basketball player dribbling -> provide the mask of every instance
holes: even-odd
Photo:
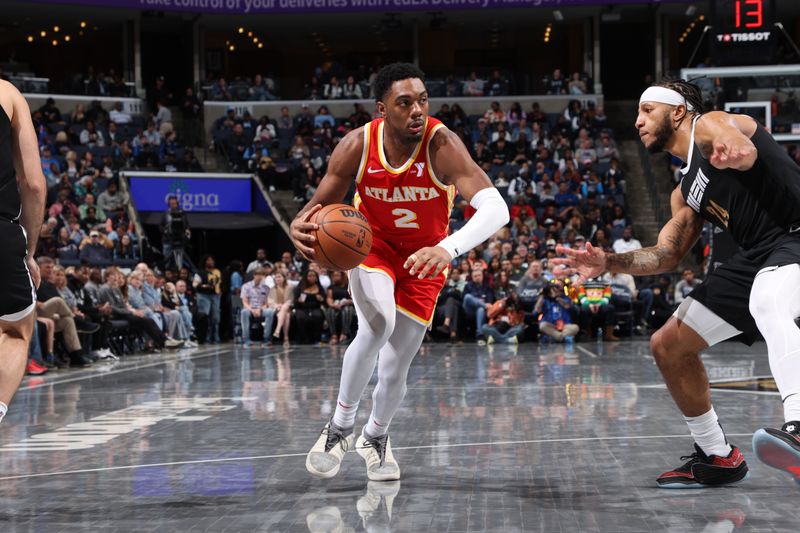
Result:
[[[766,341],[771,369],[782,399],[785,423],[781,429],[765,428],[754,433],[753,446],[757,456],[768,465],[787,471],[800,482],[800,331],[794,321],[800,311],[800,169],[765,129],[748,116],[716,112],[702,113],[702,99],[698,87],[686,82],[672,81],[648,88],[641,96],[636,124],[643,145],[653,154],[664,150],[686,162],[681,183],[671,195],[672,219],[662,228],[656,246],[622,254],[605,254],[602,250],[588,246],[585,252],[558,248],[569,257],[554,261],[572,268],[583,277],[592,277],[606,270],[643,276],[673,270],[699,237],[704,220],[727,231],[740,247],[739,252],[718,268],[684,300],[667,323],[651,337],[651,349],[670,392],[684,416],[695,442],[695,451],[684,465],[661,475],[656,481],[662,488],[694,488],[729,484],[742,480],[749,470],[738,448],[729,445],[711,402],[708,378],[699,354],[705,348],[734,337],[752,345],[759,331]]]
[[[373,82],[377,109],[381,117],[346,135],[332,153],[327,172],[309,203],[303,208],[292,223],[291,232],[295,246],[309,259],[313,258],[314,237],[310,233],[318,227],[310,221],[321,206],[342,201],[354,179],[356,183],[355,207],[369,219],[373,232],[373,245],[369,256],[351,273],[350,288],[358,318],[358,332],[345,352],[336,411],[307,455],[306,467],[312,475],[329,479],[338,473],[343,456],[353,444],[356,408],[378,362],[378,381],[374,391],[371,416],[356,441],[356,450],[365,460],[370,481],[392,481],[400,478],[400,469],[392,453],[387,429],[405,394],[408,369],[421,344],[435,308],[436,299],[446,279],[448,265],[456,257],[489,238],[509,220],[508,207],[485,173],[475,164],[461,140],[437,120],[428,116],[428,96],[422,71],[410,64],[396,63],[381,68]],[[448,236],[449,215],[456,189],[477,211],[462,229]]]
[[[39,268],[33,257],[44,215],[46,184],[41,165],[37,140],[28,105],[24,98],[12,84],[0,79],[0,181],[0,357],[0,422],[4,416],[25,372],[29,343],[33,332],[36,291],[40,281]]]

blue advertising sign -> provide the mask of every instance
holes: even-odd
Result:
[[[252,212],[252,184],[250,178],[207,178],[179,176],[167,177],[129,176],[129,186],[132,200],[138,211],[162,211],[166,209],[169,196],[176,196],[183,210],[187,212]]]

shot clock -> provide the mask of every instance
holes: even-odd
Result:
[[[754,65],[772,62],[775,41],[777,37],[773,21],[774,0],[715,0],[713,6],[711,40],[712,57],[717,65]]]

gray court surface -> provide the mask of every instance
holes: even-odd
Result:
[[[750,438],[756,428],[782,424],[780,398],[768,391],[714,390],[714,403],[731,442],[741,447],[751,468],[750,477],[736,487],[680,491],[656,489],[655,478],[692,451],[687,429],[661,381],[644,339],[625,342],[577,344],[571,352],[558,345],[495,346],[425,344],[411,369],[407,396],[389,431],[403,475],[399,483],[368,483],[362,458],[349,452],[336,479],[314,480],[304,469],[304,456],[335,407],[343,347],[242,348],[224,345],[158,355],[129,357],[120,363],[26,379],[0,429],[0,532],[115,531],[124,532],[219,531],[416,531],[670,532],[798,531],[800,490],[788,476],[760,464],[752,454]],[[765,347],[725,343],[704,356],[712,381],[731,381],[769,374]],[[359,410],[357,430],[365,423],[371,404],[371,384]]]

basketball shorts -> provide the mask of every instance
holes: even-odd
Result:
[[[25,233],[22,227],[15,223],[0,219],[0,246],[2,250],[0,257],[0,320],[11,322],[20,320],[32,313],[35,307],[36,293],[26,264],[27,246],[27,241]]]
[[[447,268],[434,279],[427,278],[420,279],[410,274],[403,266],[408,256],[425,246],[423,245],[389,244],[373,235],[373,243],[369,254],[358,268],[371,272],[378,271],[383,273],[390,277],[394,283],[394,290],[395,304],[398,311],[419,323],[428,326],[432,320],[439,294],[447,278]]]
[[[782,236],[773,243],[751,250],[741,250],[707,276],[703,283],[690,293],[690,297],[702,304],[729,324],[742,332],[737,338],[749,346],[761,337],[754,320],[749,311],[750,293],[756,276],[762,269],[800,263],[800,234],[794,233]]]

